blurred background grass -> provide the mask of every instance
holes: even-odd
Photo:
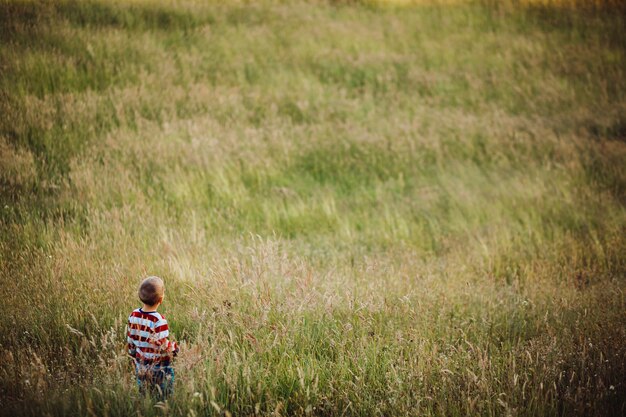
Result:
[[[156,2],[135,1],[41,2],[7,1],[1,2],[0,85],[0,166],[1,346],[7,352],[0,365],[1,413],[8,415],[250,414],[381,415],[623,415],[626,362],[624,299],[626,192],[625,8],[618,2],[203,2],[163,0]],[[147,273],[165,277],[168,296],[163,308],[184,348],[178,362],[176,395],[159,408],[138,398],[123,350],[125,317],[136,306],[135,287]]]

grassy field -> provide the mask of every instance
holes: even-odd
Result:
[[[626,412],[626,10],[619,2],[381,2],[62,1],[0,1],[0,415],[179,416],[222,415],[619,416]],[[139,397],[124,346],[126,316],[139,305],[135,290],[143,276],[162,275],[168,292],[162,308],[183,348],[176,365],[176,393],[166,404]]]

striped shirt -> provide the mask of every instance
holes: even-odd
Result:
[[[168,340],[169,332],[167,320],[159,313],[155,311],[151,312],[145,312],[140,308],[133,311],[128,319],[127,331],[128,353],[131,357],[142,363],[150,364],[154,363],[167,364],[171,358],[178,352],[178,347],[176,343]]]

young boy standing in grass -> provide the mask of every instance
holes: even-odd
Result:
[[[163,399],[170,395],[173,391],[174,377],[174,370],[171,364],[173,357],[177,355],[179,349],[176,342],[168,340],[169,333],[167,320],[157,310],[164,298],[164,284],[162,279],[154,275],[143,280],[138,291],[139,298],[144,306],[135,310],[129,315],[127,331],[128,353],[134,360],[138,387],[141,393],[148,391]]]

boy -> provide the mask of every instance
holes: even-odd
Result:
[[[143,280],[138,291],[139,298],[144,306],[135,310],[129,315],[127,331],[128,353],[133,359],[135,364],[137,383],[142,394],[147,390],[163,399],[172,393],[174,380],[174,370],[170,363],[179,350],[177,343],[168,340],[169,333],[167,321],[164,316],[157,312],[159,305],[163,302],[165,290],[163,280],[155,275]]]

